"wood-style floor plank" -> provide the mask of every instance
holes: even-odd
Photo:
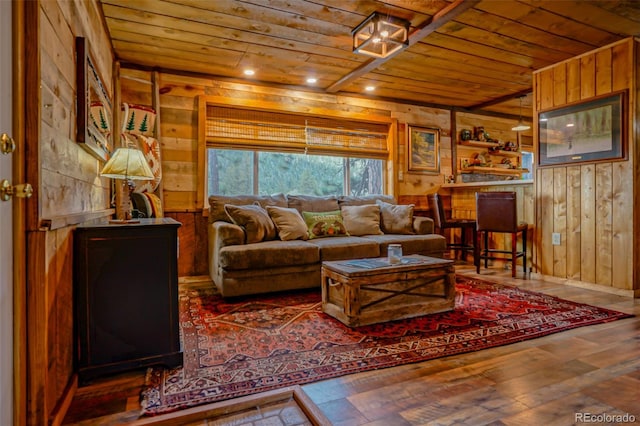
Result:
[[[335,378],[302,386],[303,390],[333,424],[353,426],[455,425],[568,425],[576,423],[576,413],[631,415],[640,423],[640,301],[606,293],[532,279],[511,278],[510,271],[483,270],[480,277],[580,302],[634,314],[634,318],[570,330],[540,338],[466,354]],[[64,422],[68,425],[121,424],[135,421],[140,414],[139,396],[144,380],[144,372],[135,371],[108,378],[96,380],[93,384],[79,389]],[[475,270],[459,264],[457,273],[476,277]],[[197,424],[218,424],[215,419]]]

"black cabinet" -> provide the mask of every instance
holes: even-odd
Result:
[[[77,364],[80,380],[85,381],[95,376],[158,364],[174,367],[183,364],[179,338],[177,262],[178,250],[177,231],[181,223],[169,218],[141,219],[139,224],[106,224],[79,226],[74,232],[74,277],[75,319],[77,342]]]

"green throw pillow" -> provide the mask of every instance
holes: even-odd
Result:
[[[326,237],[345,236],[349,235],[343,222],[340,210],[334,210],[336,211],[322,212],[309,212],[303,211],[302,215],[308,230],[309,238],[310,239]]]

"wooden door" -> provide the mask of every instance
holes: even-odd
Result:
[[[13,283],[13,259],[12,200],[0,201],[0,424],[5,425],[14,424],[13,417]],[[0,0],[0,134],[12,135],[12,2]],[[5,179],[12,182],[12,155],[0,153],[0,181]]]

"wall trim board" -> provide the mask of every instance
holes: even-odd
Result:
[[[96,220],[109,217],[115,213],[115,209],[110,208],[106,209],[86,212],[82,212],[65,215],[57,216],[50,218],[44,218],[40,220],[39,230],[53,230],[90,221]]]
[[[632,298],[636,298],[640,297],[640,289],[633,290],[633,289],[628,290],[622,289],[576,280],[565,278],[561,278],[534,272],[530,275],[532,279],[542,280],[551,283],[576,287],[620,296]]]
[[[290,105],[277,102],[271,102],[262,100],[244,99],[237,99],[224,96],[206,95],[198,95],[207,106],[234,107],[246,109],[275,112],[283,112],[305,116],[327,117],[338,118],[367,122],[391,124],[393,120],[390,116],[378,115],[370,113],[344,112],[318,107],[311,108],[304,106]]]

